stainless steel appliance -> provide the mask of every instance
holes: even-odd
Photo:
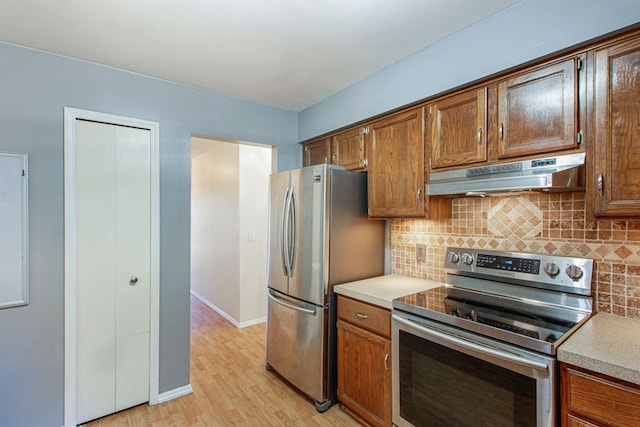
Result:
[[[267,337],[266,350],[267,369],[273,369],[293,385],[314,400],[318,411],[323,411],[336,401],[336,299],[332,288],[336,284],[382,275],[384,268],[384,222],[368,220],[366,174],[352,172],[325,164],[271,174]]]
[[[429,183],[426,187],[426,194],[452,197],[459,196],[468,196],[529,190],[553,192],[562,192],[584,190],[585,186],[585,153],[577,153],[568,155],[554,156],[520,161],[429,173]]]
[[[394,300],[392,317],[393,377],[393,423],[399,426],[553,426],[557,425],[557,385],[556,348],[592,314],[591,281],[593,261],[581,258],[455,248],[448,248],[445,257],[446,285]]]

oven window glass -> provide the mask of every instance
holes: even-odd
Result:
[[[494,365],[400,330],[399,341],[400,346],[399,373],[400,399],[400,416],[417,427],[424,426],[536,426],[536,380]]]

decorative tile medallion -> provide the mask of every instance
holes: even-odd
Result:
[[[523,238],[539,236],[542,232],[543,214],[535,205],[525,198],[519,197],[513,198],[506,198],[500,201],[491,208],[487,214],[487,228],[490,234],[500,237],[514,237]]]

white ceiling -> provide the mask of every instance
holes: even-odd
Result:
[[[299,111],[384,68],[434,43],[519,1],[510,0],[0,0],[0,40],[191,86],[288,110]]]

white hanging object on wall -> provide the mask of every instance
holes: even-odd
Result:
[[[0,309],[29,304],[28,270],[28,185],[27,154],[0,152]]]

